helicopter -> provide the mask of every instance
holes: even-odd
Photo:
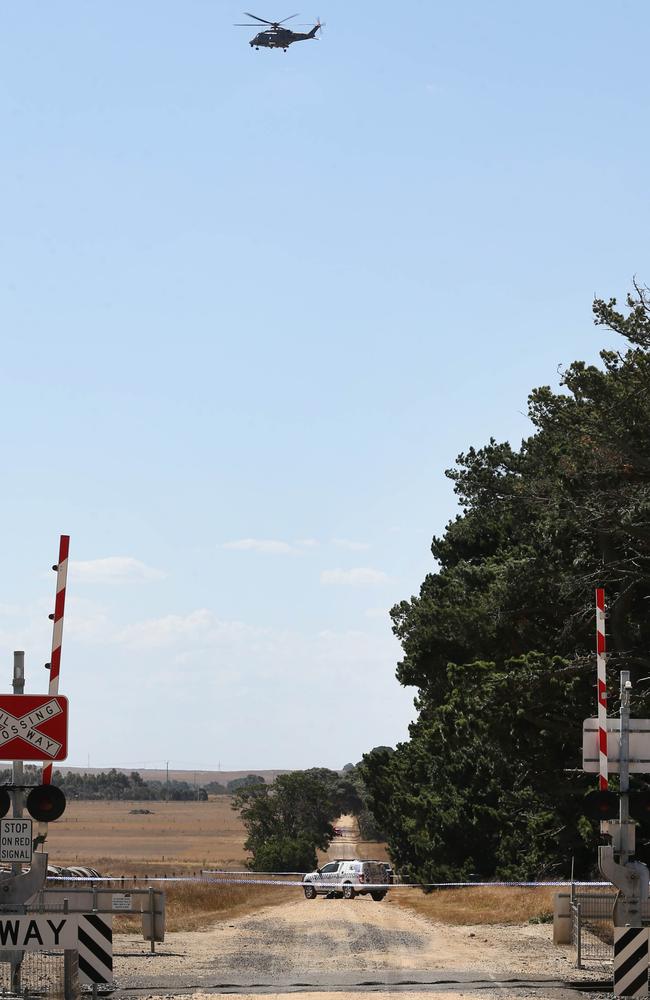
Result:
[[[305,33],[294,32],[289,28],[282,27],[286,22],[299,15],[295,14],[277,22],[269,21],[247,12],[244,12],[247,17],[252,18],[253,22],[241,23],[234,26],[257,27],[255,21],[269,26],[266,30],[262,30],[248,43],[258,51],[260,47],[275,48],[282,48],[286,53],[288,46],[295,42],[315,38],[317,33],[322,27],[319,18],[309,32]]]

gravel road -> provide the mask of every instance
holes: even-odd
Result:
[[[115,935],[115,980],[120,992],[150,997],[222,992],[279,997],[299,990],[305,1000],[312,990],[316,1000],[335,994],[337,1000],[366,989],[382,996],[382,990],[399,991],[408,1000],[425,996],[434,999],[438,983],[442,992],[451,989],[479,989],[483,1000],[531,997],[560,1000],[570,995],[557,984],[578,978],[571,949],[553,947],[550,925],[450,926],[436,923],[395,903],[397,893],[411,890],[395,887],[381,903],[368,898],[305,900],[301,889],[296,888],[296,899],[237,919],[223,919],[205,931],[169,934],[152,957],[146,944],[132,935]],[[356,856],[355,831],[346,824],[348,835],[333,842],[330,855],[341,858]],[[527,992],[525,986],[512,991],[508,983],[519,978],[544,981],[540,987]],[[605,975],[603,968],[582,974],[584,981]]]
[[[278,991],[302,984],[303,988],[342,987],[372,982],[378,985],[431,980],[431,974],[443,971],[463,981],[486,978],[500,981],[520,977],[537,977],[559,980],[576,977],[571,951],[551,945],[549,925],[452,927],[432,922],[387,900],[380,903],[361,897],[352,901],[320,898],[313,901],[298,899],[247,917],[220,922],[204,932],[170,934],[155,956],[147,955],[147,945],[132,936],[115,935],[116,977],[119,988],[171,992],[178,990],[212,990],[227,987],[273,987]]]

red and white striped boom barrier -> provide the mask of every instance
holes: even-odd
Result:
[[[56,696],[59,692],[59,679],[61,659],[61,652],[68,563],[69,545],[70,537],[63,534],[60,539],[58,564],[52,568],[57,572],[55,607],[54,613],[49,616],[53,621],[52,651],[50,663],[49,696]],[[42,779],[42,784],[50,784],[52,780],[53,762],[44,762],[43,766]]]
[[[599,790],[608,790],[608,758],[607,735],[607,698],[606,675],[606,645],[605,622],[605,591],[601,588],[596,588],[596,624],[597,646],[597,689],[599,740]]]

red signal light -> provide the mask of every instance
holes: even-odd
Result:
[[[61,789],[53,785],[41,785],[32,788],[27,797],[26,804],[27,810],[34,819],[40,822],[50,822],[60,818],[65,810],[66,804],[65,795]]]
[[[617,793],[609,790],[602,791],[593,791],[587,794],[583,802],[584,815],[593,820],[605,820],[618,818],[619,814],[619,798]]]
[[[630,792],[629,797],[629,803],[630,813],[633,818],[641,823],[646,823],[650,822],[650,791],[644,790],[635,790]]]

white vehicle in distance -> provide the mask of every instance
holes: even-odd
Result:
[[[392,882],[392,869],[387,862],[353,860],[345,859],[331,862],[313,872],[307,873],[303,878],[304,892],[306,899],[314,899],[319,894],[327,896],[336,896],[352,900],[357,895],[369,894],[373,900],[380,901],[385,897],[388,890],[388,884]]]

